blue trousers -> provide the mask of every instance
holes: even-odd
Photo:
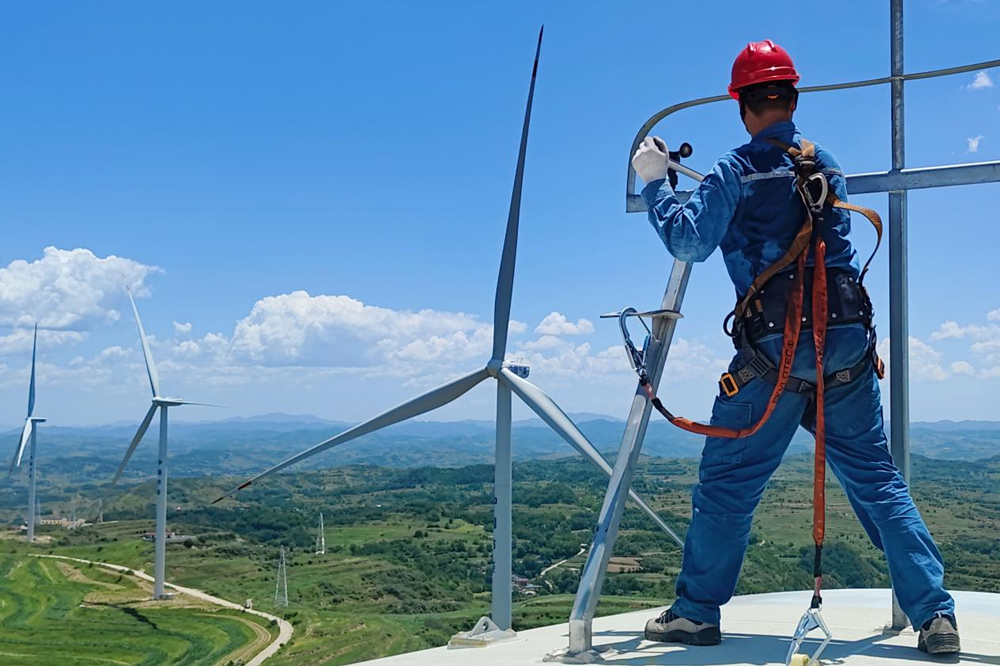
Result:
[[[899,603],[916,630],[938,612],[954,615],[954,602],[943,586],[944,562],[896,466],[892,462],[885,434],[878,381],[873,371],[849,384],[825,391],[827,459],[872,543],[885,553]],[[737,440],[708,437],[702,455],[698,482],[693,491],[693,519],[687,533],[681,572],[677,580],[674,610],[680,616],[697,621],[720,624],[720,607],[733,597],[748,544],[754,510],[799,425],[811,430],[814,418],[809,413],[809,399],[799,394],[784,393],[768,422],[755,435]],[[762,414],[774,385],[754,379],[734,396],[716,398],[710,424],[731,428],[750,427]],[[866,334],[860,325],[829,329],[825,357],[826,374],[854,366],[867,351]],[[806,379],[815,379],[811,334],[804,332],[793,368],[793,375]],[[757,346],[775,360],[781,339],[772,339]]]

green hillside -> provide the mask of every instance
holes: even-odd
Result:
[[[134,577],[93,566],[31,556],[36,549],[8,540],[0,542],[0,663],[11,666],[50,665],[118,664],[134,666],[230,664],[248,659],[273,640],[273,630],[260,624],[254,616],[226,610],[180,596],[168,602],[151,602],[149,584]]]
[[[295,636],[270,664],[340,664],[443,644],[456,631],[468,629],[489,607],[493,468],[478,464],[470,467],[401,469],[360,466],[279,475],[247,490],[237,498],[212,506],[209,501],[234,484],[232,479],[177,479],[171,485],[171,528],[186,537],[168,547],[168,579],[238,602],[251,597],[257,608],[271,611],[279,546],[288,551],[289,608],[273,611],[294,623]],[[537,589],[515,595],[515,626],[520,629],[566,621],[584,557],[579,555],[581,544],[588,544],[607,480],[582,461],[568,459],[515,465],[514,572],[528,578]],[[914,458],[914,493],[948,561],[948,586],[1000,592],[1000,459],[972,463]],[[811,583],[811,456],[790,456],[776,475],[761,503],[738,592],[742,593],[808,589]],[[610,613],[670,603],[681,551],[640,512],[629,508],[624,517],[613,570],[608,576],[599,612]],[[152,545],[140,536],[152,527],[153,484],[143,483],[123,491],[106,511],[108,522],[72,532],[43,527],[44,550],[152,570]],[[881,554],[869,544],[836,482],[830,479],[826,586],[830,587],[884,587],[890,583]],[[682,533],[690,512],[690,489],[697,479],[695,460],[643,459],[634,486]],[[327,554],[314,554],[319,511],[325,515]],[[566,558],[566,562],[542,575],[542,570]]]

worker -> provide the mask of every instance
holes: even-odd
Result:
[[[832,154],[803,139],[792,119],[797,106],[799,75],[788,52],[769,40],[748,44],[735,60],[728,92],[739,104],[740,116],[751,141],[723,155],[685,203],[680,201],[667,180],[669,149],[661,137],[646,137],[632,158],[633,168],[646,184],[642,192],[651,224],[670,253],[683,262],[704,262],[719,246],[742,307],[734,311],[731,327],[737,350],[712,409],[710,427],[748,432],[767,410],[769,418],[752,434],[739,438],[707,436],[700,464],[699,482],[693,489],[693,516],[687,535],[673,606],[645,625],[646,639],[706,646],[721,642],[720,609],[733,596],[747,547],[754,510],[799,425],[816,432],[816,362],[829,378],[823,393],[827,458],[871,542],[885,553],[898,602],[918,633],[918,649],[933,654],[957,653],[960,645],[953,599],[943,587],[944,562],[888,449],[884,427],[870,302],[861,283],[863,276],[851,239],[850,212],[829,202],[847,200],[846,179]],[[832,197],[822,194],[820,218],[812,236],[825,245],[825,272],[829,295],[825,343],[815,347],[809,306],[803,308],[800,344],[793,340],[790,378],[770,407],[782,352],[787,309],[797,268],[792,262],[760,285],[754,281],[786,255],[803,226],[808,207],[797,183],[800,164],[795,157],[809,146],[814,171],[824,175]],[[806,262],[804,293],[810,294],[815,251]]]

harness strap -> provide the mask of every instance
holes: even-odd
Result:
[[[774,387],[763,414],[753,426],[737,429],[702,424],[671,414],[657,397],[643,367],[636,367],[641,385],[647,394],[653,407],[674,425],[694,434],[736,439],[750,436],[758,432],[773,414],[782,393],[790,389],[803,393],[811,390],[817,395],[817,409],[821,411],[824,386],[823,366],[828,300],[825,267],[825,244],[821,234],[815,234],[814,220],[821,221],[824,204],[863,214],[875,227],[878,237],[877,250],[882,238],[882,223],[877,213],[870,209],[843,202],[830,192],[824,176],[816,171],[815,145],[804,138],[800,148],[773,139],[768,139],[792,156],[796,163],[796,188],[806,208],[805,219],[786,253],[754,279],[747,292],[727,318],[734,321],[733,337],[753,298],[770,279],[793,263],[797,265],[786,311],[781,357],[773,376]],[[815,235],[815,248],[812,307],[814,344],[817,357],[817,378],[815,387],[790,375],[801,330],[806,260],[810,244]],[[821,185],[821,196],[815,196],[809,187],[817,182]],[[861,277],[866,273],[875,252],[861,271]],[[882,374],[881,362],[876,360],[876,373]],[[823,520],[816,534],[821,537]],[[848,377],[856,376],[853,368]],[[825,448],[823,458],[825,466]]]
[[[807,214],[803,224],[793,240],[788,250],[782,257],[768,267],[754,279],[743,298],[739,302],[730,316],[734,321],[734,328],[745,313],[754,295],[775,275],[789,266],[801,255],[805,254],[811,240],[813,231],[813,218],[807,202]],[[802,156],[806,158],[814,158],[815,150],[814,144],[802,138],[802,150],[774,140],[771,141],[784,149],[794,158]],[[799,186],[803,185],[803,179],[799,176]]]
[[[877,239],[874,249],[865,263],[859,275],[859,285],[863,285],[863,280],[870,266],[880,247],[883,236],[883,224],[879,215],[875,210],[840,200],[832,191],[829,195],[828,200],[831,206],[863,215],[871,224],[876,231]]]
[[[756,351],[747,363],[721,377],[719,383],[721,393],[730,397],[736,394],[748,384],[756,379],[772,384],[776,383],[778,375],[776,367],[765,354]],[[875,350],[876,338],[872,335],[868,351],[854,366],[825,375],[823,384],[827,390],[851,383],[862,376],[871,365],[878,377],[882,378],[881,362]],[[800,393],[811,399],[816,395],[816,383],[792,376],[785,385],[785,392]]]
[[[825,537],[826,504],[825,499],[826,463],[825,411],[824,358],[827,319],[828,297],[825,264],[826,245],[821,235],[817,235],[815,246],[812,308],[814,317],[813,336],[816,359],[816,406],[814,476],[813,501],[813,537],[815,545],[814,598],[821,605],[822,572],[821,561],[822,549]]]
[[[777,372],[777,379],[762,416],[755,424],[747,428],[735,429],[698,423],[683,417],[675,416],[665,408],[655,394],[650,383],[640,374],[640,382],[654,407],[674,425],[686,431],[701,435],[737,439],[750,436],[758,432],[769,419],[777,405],[786,386],[791,379],[791,371],[796,352],[801,329],[806,253],[802,251],[797,258],[797,268],[794,279],[795,283],[786,312],[785,331],[782,342],[782,352]]]

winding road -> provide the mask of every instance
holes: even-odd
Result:
[[[540,572],[539,578],[543,577],[548,573],[569,561],[569,560],[582,555],[587,551],[588,545],[581,545],[581,550],[575,555],[557,562],[551,566],[547,567]]]
[[[208,594],[200,590],[180,586],[165,582],[165,586],[179,593],[187,595],[218,606],[256,615],[263,618],[277,622],[279,629],[278,637],[257,654],[254,658],[247,662],[247,666],[258,666],[276,653],[281,646],[288,642],[293,632],[292,624],[281,618],[258,610],[245,609],[239,604],[217,597]],[[123,566],[58,555],[33,554],[34,557],[62,560],[94,565],[121,572],[131,573],[140,578],[149,582],[154,582],[154,578],[144,572]]]

